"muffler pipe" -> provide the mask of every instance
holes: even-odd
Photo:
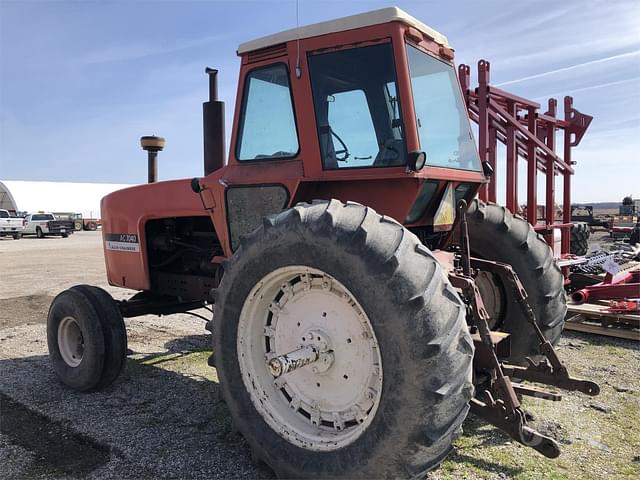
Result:
[[[209,101],[203,103],[203,129],[204,151],[204,174],[207,175],[223,167],[225,163],[225,123],[224,102],[218,100],[218,87],[217,78],[218,70],[207,67],[204,71],[208,74],[209,80]]]

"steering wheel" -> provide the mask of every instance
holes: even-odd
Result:
[[[329,127],[332,136],[337,139],[343,149],[335,150],[335,157],[337,161],[344,162],[349,158],[350,154],[347,146],[343,140]]]
[[[375,162],[376,165],[390,165],[392,164],[401,157],[401,155],[397,148],[396,141],[394,138],[387,138],[381,142],[380,147],[380,152],[379,152]]]

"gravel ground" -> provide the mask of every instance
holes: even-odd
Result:
[[[140,317],[127,321],[129,346],[133,351],[123,376],[103,392],[82,395],[63,388],[57,381],[48,363],[45,325],[47,309],[54,295],[74,284],[87,283],[104,287],[117,298],[124,298],[132,293],[106,286],[100,232],[79,232],[68,238],[0,240],[0,478],[273,478],[270,470],[252,463],[247,445],[233,432],[226,406],[220,399],[216,371],[206,365],[211,343],[202,321],[186,315]],[[599,382],[603,389],[601,397],[592,398],[569,392],[559,404],[525,399],[525,407],[535,413],[537,427],[560,441],[564,453],[558,460],[549,460],[513,442],[492,427],[470,417],[465,424],[465,435],[456,441],[456,452],[430,478],[638,478],[640,474],[640,436],[636,430],[640,420],[640,352],[639,343],[570,333],[561,340],[560,355],[573,373]]]
[[[61,387],[49,365],[46,341],[46,316],[50,302],[57,293],[77,283],[94,284],[105,288],[117,298],[130,296],[131,292],[107,286],[100,232],[79,232],[66,239],[58,238],[0,239],[0,439],[0,478],[233,478],[271,478],[271,471],[253,465],[243,439],[232,431],[227,408],[220,399],[216,373],[207,363],[211,342],[202,320],[186,315],[140,317],[127,321],[129,347],[133,352],[123,376],[113,385],[100,393],[80,394]]]

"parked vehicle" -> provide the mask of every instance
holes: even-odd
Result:
[[[608,229],[610,226],[610,218],[606,215],[594,215],[593,210],[594,212],[593,206],[587,205],[572,205],[571,210],[571,222],[584,222],[590,227],[603,227]]]
[[[10,215],[9,211],[0,208],[0,236],[11,236],[16,240],[21,238],[24,228],[23,221],[21,218],[15,217]]]
[[[72,221],[74,224],[74,230],[79,231],[83,230],[82,214],[71,212],[52,212],[52,213],[56,220],[61,220]]]
[[[66,212],[52,212],[56,220],[68,220],[74,222],[74,231],[81,231],[83,230],[88,231],[96,231],[100,223],[99,219],[93,218],[83,218],[83,215],[80,213]]]
[[[84,218],[81,214],[77,214],[77,218],[79,219],[82,224],[82,229],[86,231],[94,231],[98,229],[99,226],[100,228],[101,223],[99,218]]]
[[[43,238],[46,236],[62,236],[64,239],[74,232],[74,222],[70,220],[56,220],[52,213],[45,213],[39,212],[28,214],[24,220],[24,235],[35,235],[39,238]]]
[[[622,203],[619,207],[619,215],[624,216],[634,215],[638,213],[636,206],[637,202],[630,196],[625,196],[622,201]]]

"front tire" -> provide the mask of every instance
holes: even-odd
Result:
[[[45,234],[44,233],[40,227],[37,227],[36,230],[36,237],[39,238],[45,238]]]
[[[16,233],[12,235],[12,236],[14,240],[18,240],[22,238],[22,233]]]
[[[121,372],[125,365],[127,347],[126,332],[123,320],[117,305],[107,292],[94,286],[78,285],[60,293],[51,304],[47,321],[47,335],[50,359],[55,373],[66,386],[78,391],[96,391],[104,388],[111,384]]]
[[[473,389],[471,382],[473,346],[465,320],[465,307],[430,251],[398,223],[361,205],[334,201],[299,205],[265,221],[263,226],[245,238],[225,268],[225,274],[216,295],[214,352],[223,394],[234,422],[249,444],[255,456],[266,463],[281,477],[402,477],[419,475],[439,464],[446,457],[468,411]],[[319,361],[282,376],[286,384],[276,383],[266,368],[269,356],[286,354],[308,341],[308,332],[319,332],[317,338],[329,346],[333,356],[328,367]],[[359,389],[348,385],[364,385],[364,398]]]
[[[535,314],[537,323],[548,340],[555,345],[560,338],[567,309],[564,291],[564,278],[560,269],[554,259],[551,249],[542,236],[538,235],[524,218],[514,215],[504,207],[473,200],[467,212],[467,218],[472,255],[486,260],[495,261],[511,265],[517,274],[528,295],[528,301]],[[527,358],[539,355],[539,341],[515,297],[495,275],[489,274],[487,279],[476,279],[483,298],[488,297],[489,313],[492,318],[491,328],[507,332],[511,334],[511,361],[521,363]]]

